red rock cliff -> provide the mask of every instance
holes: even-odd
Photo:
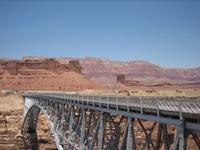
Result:
[[[37,59],[31,59],[27,58],[29,59],[15,60],[0,60],[0,89],[13,89],[36,90],[76,90],[92,88],[93,87],[97,85],[94,82],[87,79],[82,75],[82,69],[80,65],[78,60],[71,60],[66,64],[62,64],[57,61],[56,60],[51,58]]]

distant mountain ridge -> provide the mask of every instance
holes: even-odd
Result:
[[[179,69],[173,68],[164,68],[154,64],[144,61],[117,61],[106,59],[97,58],[91,57],[88,57],[84,58],[76,58],[77,59],[79,60],[81,65],[83,69],[83,73],[88,77],[95,80],[96,81],[101,83],[112,82],[112,83],[116,81],[116,76],[119,74],[125,74],[128,79],[138,80],[148,84],[150,83],[150,84],[162,82],[179,83],[188,83],[200,82],[200,67],[198,68],[182,68],[184,69],[178,68]],[[63,63],[67,63],[70,60],[75,58],[73,58],[56,58],[59,62]]]
[[[81,58],[69,58],[66,57],[62,58],[53,58],[63,64],[68,64],[70,60],[79,60],[80,64],[83,69],[82,71],[85,76],[98,82],[99,83],[115,83],[116,81],[116,76],[120,74],[125,74],[126,78],[133,80],[137,80],[146,84],[154,84],[162,82],[166,82],[178,84],[185,83],[193,83],[200,82],[200,67],[196,68],[182,68],[184,69],[178,68],[179,69],[173,68],[164,68],[149,62],[145,61],[118,61],[102,58],[89,57]],[[43,59],[48,57],[34,57],[28,56],[30,57],[25,57],[22,59]]]

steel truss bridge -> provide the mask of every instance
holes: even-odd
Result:
[[[36,129],[39,111],[43,112],[47,119],[51,130],[54,136],[56,145],[59,150],[130,150],[157,150],[161,149],[170,150],[187,150],[187,143],[191,142],[198,150],[200,150],[200,97],[144,97],[100,96],[95,96],[72,94],[39,93],[28,93],[24,95],[24,110],[22,132],[26,149],[38,150],[39,148]]]

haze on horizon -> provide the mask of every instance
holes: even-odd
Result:
[[[135,60],[142,60],[157,64],[163,67],[186,68],[200,67],[200,27],[200,1],[194,0],[183,0],[167,1],[163,0],[139,1],[120,0],[116,1],[112,0],[94,1],[89,0],[85,1],[52,1],[54,0],[46,1],[26,1],[22,0],[16,1],[12,1],[0,0],[0,57],[15,58],[20,58],[24,56],[70,57],[98,57],[124,61]]]

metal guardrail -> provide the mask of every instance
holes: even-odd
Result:
[[[123,106],[135,108],[139,108],[142,112],[143,109],[148,109],[157,110],[157,114],[158,112],[163,110],[166,111],[176,112],[180,113],[180,117],[183,113],[200,114],[200,97],[164,97],[158,96],[160,97],[146,96],[99,96],[85,95],[71,94],[51,93],[28,93],[23,96],[43,96],[49,98],[54,98],[76,100],[83,102],[98,103],[100,104],[115,105],[116,107]]]

